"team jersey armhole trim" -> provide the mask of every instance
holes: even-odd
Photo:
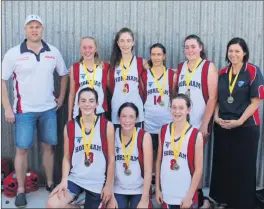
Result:
[[[187,149],[187,155],[188,165],[191,177],[193,177],[193,174],[195,170],[195,147],[199,131],[197,130],[199,129],[193,129],[192,133],[191,133]],[[190,151],[193,151],[193,156],[190,157],[189,155],[191,154]],[[194,138],[195,139],[192,139],[192,135]],[[193,136],[194,132],[196,134]],[[189,150],[192,148],[193,148],[193,150]],[[190,144],[191,143],[193,144]]]

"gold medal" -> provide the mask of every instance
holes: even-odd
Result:
[[[127,78],[130,67],[133,57],[133,55],[130,59],[129,64],[125,70],[123,59],[122,61],[122,59],[120,60],[121,74],[123,81],[124,86],[123,89],[123,93],[128,93],[128,90],[125,85],[127,84]]]
[[[233,92],[235,86],[240,72],[236,74],[235,78],[232,84],[231,85],[232,77],[232,72],[233,70],[231,66],[229,73],[229,78],[228,76],[229,80],[229,91],[230,95],[227,99],[227,101],[230,105],[231,104],[234,102],[234,97],[231,96]],[[241,67],[242,69],[243,64],[243,62]]]
[[[227,99],[227,101],[230,105],[231,104],[234,102],[234,98],[230,95]]]
[[[190,97],[190,92],[189,90],[190,90],[189,87],[190,89],[190,85],[193,75],[194,77],[194,74],[196,71],[199,65],[202,61],[202,58],[199,58],[196,63],[193,69],[191,69],[191,73],[189,72],[190,66],[189,68],[189,63],[187,63],[186,71],[185,75],[186,74],[185,76],[186,86],[188,90],[187,90],[186,93],[186,95]],[[189,91],[189,92],[189,93],[187,92]]]
[[[178,162],[176,162],[173,167],[173,171],[174,170],[176,171],[180,169],[180,166],[176,163]]]
[[[178,147],[176,148],[175,142],[174,139],[175,135],[174,137],[174,128],[175,128],[172,122],[171,125],[171,144],[173,152],[174,158],[176,162],[175,163],[171,169],[176,171],[180,169],[180,167],[178,163],[177,164],[178,159],[182,144],[184,140],[185,135],[189,127],[190,126],[188,122],[186,122],[184,129],[181,134],[181,135],[180,139],[178,143]]]
[[[127,169],[124,170],[125,175],[129,176],[130,174],[131,176],[131,170],[127,168]]]
[[[190,99],[190,90],[189,88],[186,92],[186,94]]]
[[[125,87],[123,87],[123,93],[127,93],[127,88]]]
[[[87,85],[91,88],[94,88],[95,82],[96,68],[96,64],[94,64],[93,71],[93,73],[92,78],[90,78],[87,67],[86,66],[84,62],[82,62],[82,64],[84,69],[85,75],[86,73],[86,78],[89,84]]]
[[[131,158],[131,154],[132,156],[133,149],[136,139],[136,128],[134,128],[132,136],[132,140],[130,144],[128,152],[127,152],[124,139],[123,134],[122,132],[121,135],[122,149],[124,156],[125,162],[124,166],[125,168],[124,172],[128,177],[131,173],[131,170],[129,169],[129,165]]]
[[[89,167],[91,164],[92,163],[88,160],[84,160],[86,161],[84,163],[86,167]]]
[[[159,103],[159,105],[163,107],[164,105],[165,107],[165,102],[161,100]]]
[[[92,142],[94,133],[95,125],[95,124],[97,117],[94,118],[94,123],[91,129],[90,135],[88,139],[88,143],[86,143],[86,138],[85,129],[83,121],[83,119],[81,116],[80,121],[82,133],[82,139],[84,147],[85,160],[84,163],[86,167],[88,167],[92,164],[91,163],[89,159],[89,155]]]
[[[164,75],[163,79],[162,86],[160,86],[158,79],[155,73],[155,70],[152,68],[150,69],[153,75],[156,86],[158,89],[159,95],[160,93],[160,97],[161,99],[164,95],[164,93],[166,85],[167,78],[166,77],[166,69],[167,68],[163,67],[163,77]],[[164,105],[165,107],[165,102],[161,100],[159,101],[161,102],[158,102],[159,105],[163,107]]]

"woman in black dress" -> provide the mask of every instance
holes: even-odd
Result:
[[[218,98],[218,104],[215,113],[214,138],[214,148],[213,163],[210,192],[210,197],[220,204],[225,205],[229,208],[255,208],[256,177],[256,165],[257,149],[260,132],[259,126],[260,120],[258,109],[261,99],[264,99],[264,86],[263,77],[259,68],[248,62],[249,56],[249,51],[246,42],[240,38],[234,38],[227,44],[226,59],[229,65],[221,70],[219,75]]]

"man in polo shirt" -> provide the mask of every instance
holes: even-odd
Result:
[[[23,43],[12,48],[5,54],[2,64],[2,102],[5,112],[5,117],[8,122],[15,125],[15,136],[16,154],[14,164],[18,182],[18,190],[15,202],[16,207],[25,207],[27,204],[24,187],[26,172],[28,168],[28,150],[33,144],[34,133],[36,126],[38,137],[42,142],[43,156],[43,160],[47,181],[47,190],[51,191],[54,187],[53,176],[54,156],[53,145],[57,145],[57,124],[56,111],[63,104],[68,80],[67,71],[64,61],[61,54],[58,49],[53,46],[46,43],[42,40],[43,27],[43,23],[39,16],[35,15],[29,15],[26,19],[24,29],[26,38]],[[13,77],[14,104],[12,109],[8,98],[7,81],[11,76]],[[53,74],[55,69],[61,78],[60,89],[60,93],[58,98],[55,97],[54,90],[54,79]]]

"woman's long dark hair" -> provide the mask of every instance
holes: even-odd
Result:
[[[111,69],[115,69],[116,66],[118,66],[122,57],[121,51],[117,43],[118,42],[120,37],[122,33],[129,33],[134,41],[134,35],[131,29],[127,28],[123,28],[119,31],[118,31],[116,35],[113,43],[111,55],[110,62],[110,67]],[[132,49],[133,51],[133,46]]]
[[[195,39],[198,43],[201,48],[202,46],[202,49],[200,53],[200,57],[203,59],[207,59],[207,56],[204,48],[204,44],[201,40],[199,36],[192,34],[188,36],[187,36],[184,41],[184,45],[186,41],[186,40]]]
[[[171,104],[172,106],[172,101],[175,99],[181,99],[185,100],[187,108],[190,108],[191,106],[191,99],[185,94],[180,93],[176,95],[174,95],[171,99]],[[190,116],[188,113],[187,117],[187,121],[190,122]]]
[[[160,48],[165,56],[166,54],[166,48],[160,43],[156,43],[151,46],[149,52],[151,56],[151,52],[153,48]],[[152,64],[151,58],[148,62],[149,66],[152,67],[153,67],[153,62]],[[164,59],[163,64],[165,67],[165,61]]]
[[[79,104],[81,94],[84,92],[91,92],[93,93],[95,97],[96,103],[98,103],[98,94],[96,90],[88,87],[81,89],[78,94],[78,102]],[[76,118],[77,121],[80,121],[80,119],[82,116],[82,114],[80,108],[79,109],[79,114]],[[96,109],[95,110],[96,112]]]

